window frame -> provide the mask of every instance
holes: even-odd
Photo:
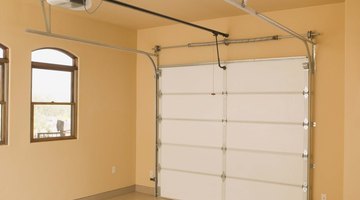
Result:
[[[7,47],[0,43],[0,47],[3,51],[3,58],[0,58],[0,66],[3,68],[0,75],[2,78],[2,84],[1,94],[0,94],[3,100],[1,102],[0,100],[1,112],[1,124],[0,145],[7,145],[8,143],[8,80],[9,54],[9,50]]]
[[[60,51],[58,52],[63,53],[72,58],[73,62],[72,66],[68,65],[54,64],[49,63],[35,62],[31,61],[31,104],[31,120],[30,142],[33,143],[38,142],[57,141],[66,140],[77,139],[77,112],[78,112],[77,108],[78,88],[77,89],[78,81],[78,58],[71,53],[65,50],[59,48],[49,47],[44,48],[36,49],[32,51],[32,53],[39,50],[44,50],[46,49]],[[65,72],[71,72],[71,103],[65,102],[33,102],[33,69],[48,70],[52,71]],[[52,137],[40,138],[34,138],[34,125],[35,119],[34,114],[35,106],[42,105],[44,106],[49,105],[67,105],[71,106],[71,135],[69,136]]]

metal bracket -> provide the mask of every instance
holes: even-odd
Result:
[[[47,33],[51,33],[51,19],[52,15],[51,6],[49,3],[48,7],[48,11],[46,11],[46,6],[45,2],[47,1],[44,0],[40,0],[40,1],[42,8],[42,9],[44,20],[46,31]]]
[[[307,70],[311,69],[310,68],[310,63],[309,62],[305,62],[304,64],[303,62],[303,68]]]
[[[227,147],[224,146],[220,149],[225,152],[227,151]]]
[[[313,39],[320,34],[313,31],[308,31],[307,34],[307,38],[309,39]]]
[[[317,122],[312,122],[312,126],[313,128],[317,127]]]
[[[155,73],[156,73],[156,78],[159,79],[161,77],[162,73],[161,69],[157,69]]]
[[[153,48],[155,55],[159,55],[159,53],[161,50],[161,46],[159,45],[157,45]]]
[[[311,169],[315,169],[316,166],[315,163],[311,163],[310,166]]]
[[[156,120],[160,122],[161,120],[162,122],[162,116],[160,115],[156,117],[158,118]]]
[[[224,45],[229,46],[230,44],[230,43],[228,38],[226,38],[224,40],[223,39]]]

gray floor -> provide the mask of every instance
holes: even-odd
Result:
[[[107,200],[164,200],[166,199],[158,198],[157,198],[153,196],[140,193],[131,193],[129,194],[128,194],[121,196],[109,199]]]

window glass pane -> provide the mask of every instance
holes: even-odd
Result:
[[[51,49],[42,49],[40,50],[39,50],[32,52],[32,61],[34,62],[38,62],[63,65],[73,66],[73,59],[64,53],[57,50]]]
[[[4,51],[1,47],[0,50],[0,58],[4,58]]]
[[[32,101],[35,102],[71,102],[71,88],[72,78],[71,80],[72,73],[70,72],[51,70],[33,69],[32,74]]]
[[[49,138],[64,137],[71,136],[71,105],[34,105],[34,124],[33,137],[34,139]]]

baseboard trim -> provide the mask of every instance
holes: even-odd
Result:
[[[137,186],[133,185],[131,186],[114,190],[98,194],[90,196],[77,199],[75,200],[101,200],[108,199],[123,195],[130,193],[135,192],[137,188]]]
[[[135,191],[141,193],[155,196],[155,189],[154,187],[150,187],[141,185],[136,185],[135,187]]]

